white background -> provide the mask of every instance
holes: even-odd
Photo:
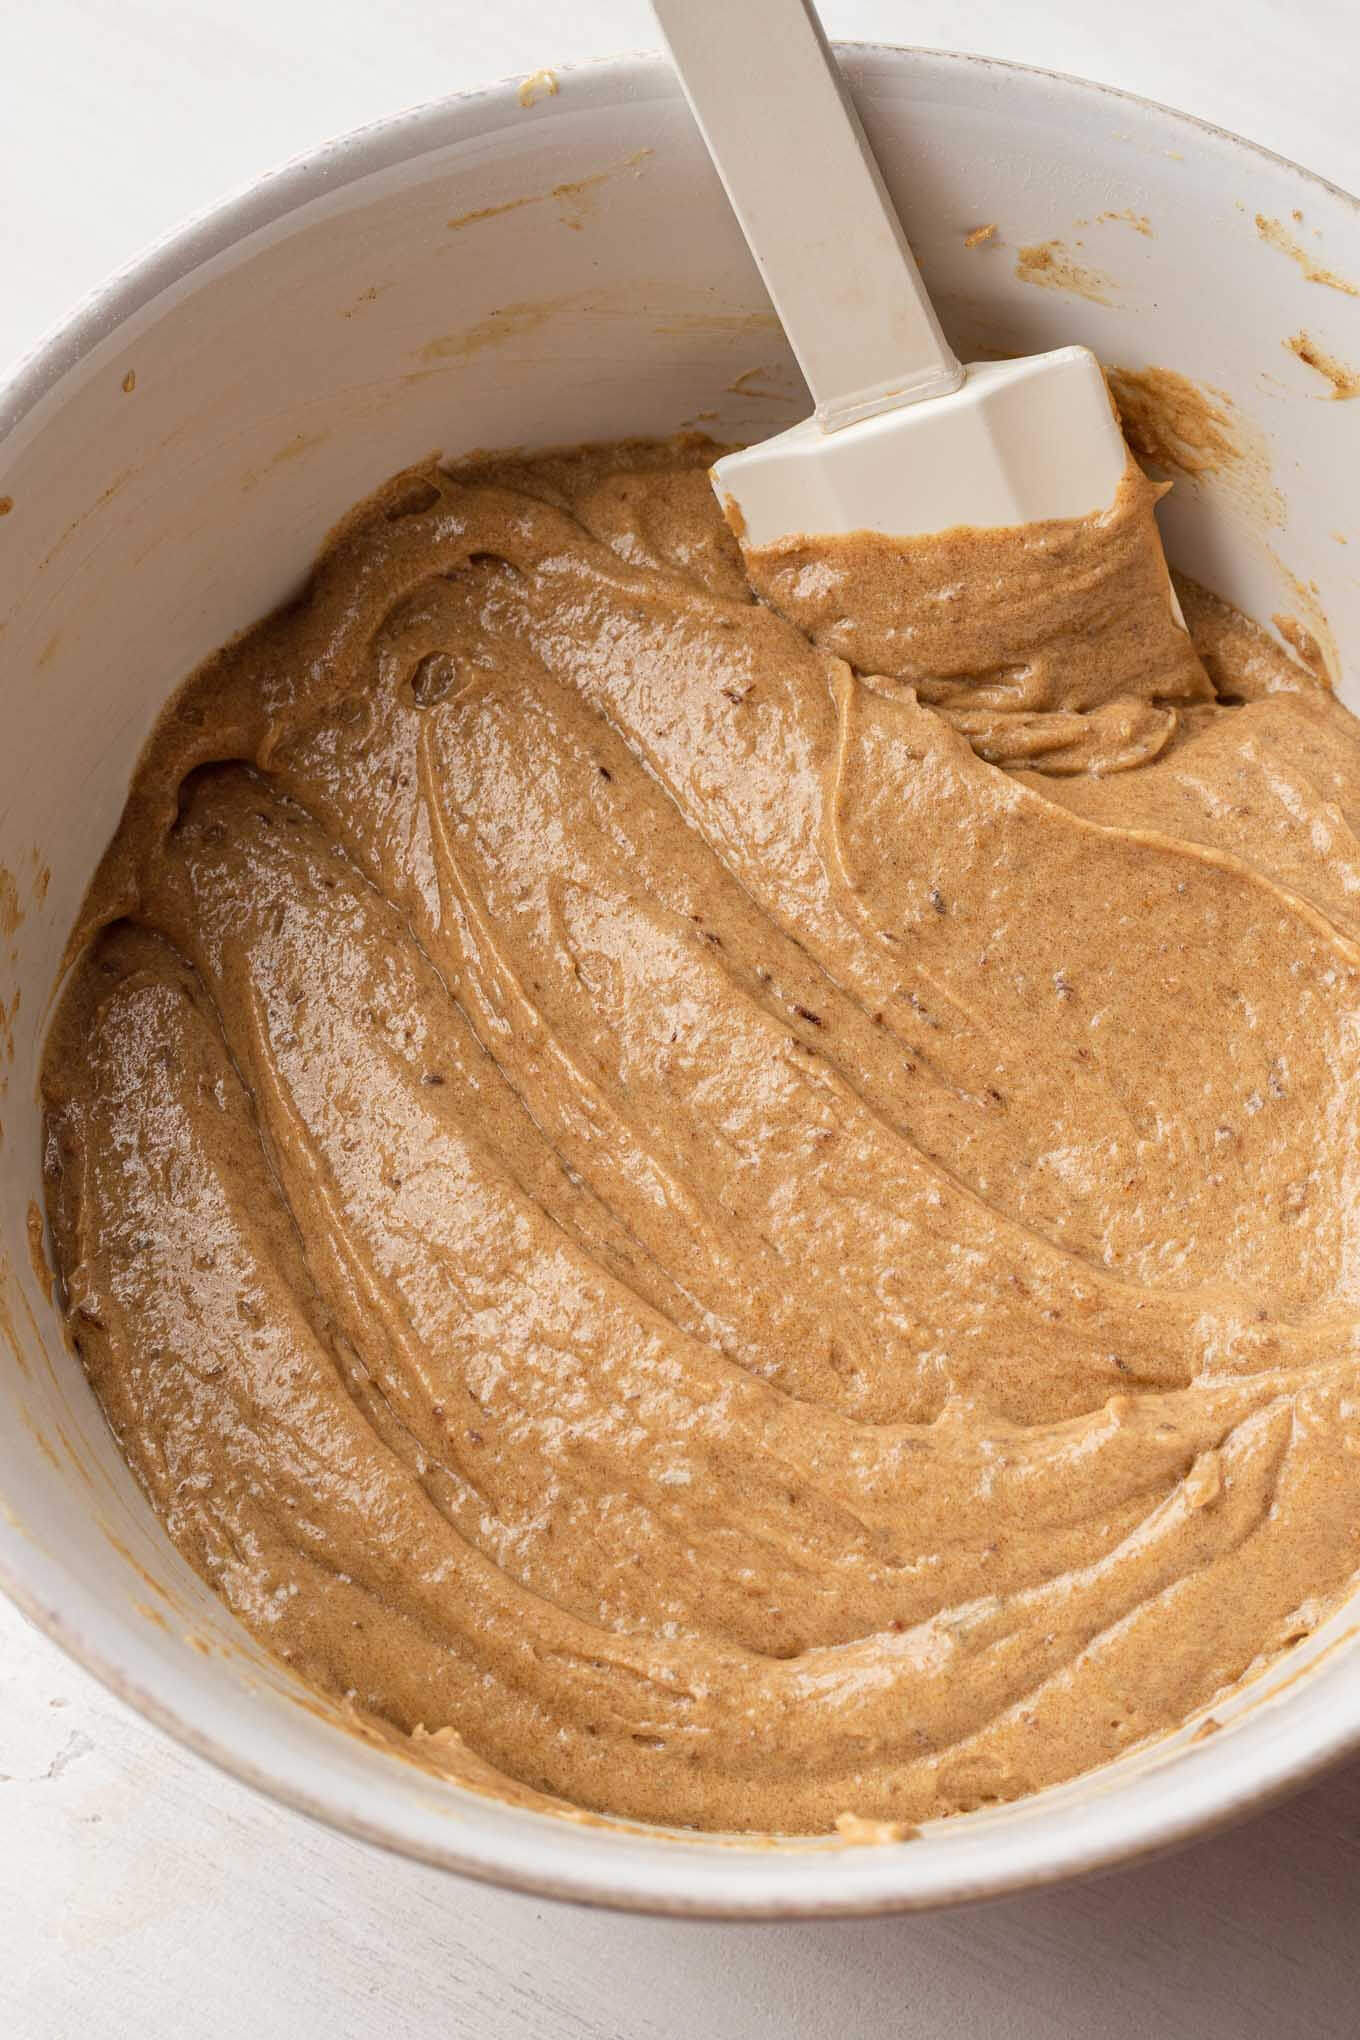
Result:
[[[1103,2040],[1348,2040],[1360,2027],[1360,1769],[1341,1775],[1251,1826],[1139,1872],[964,1914],[812,1928],[686,1926],[594,1915],[493,1892],[394,1861],[273,1809],[154,1734],[0,1606],[0,2035],[5,2040],[395,2040],[436,2035],[481,2040],[875,2040],[1032,2040],[1038,2035]],[[94,284],[191,213],[327,136],[453,89],[656,41],[644,0],[385,0],[4,0],[0,39],[0,373]],[[1359,19],[1353,0],[981,0],[950,6],[891,0],[822,0],[832,34],[980,51],[1081,74],[1167,101],[1244,133],[1360,192]]]

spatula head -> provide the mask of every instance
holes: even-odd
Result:
[[[1089,349],[1074,345],[1025,359],[971,365],[958,391],[886,412],[830,433],[813,420],[719,461],[713,469],[714,488],[743,547],[760,548],[794,535],[874,531],[905,538],[965,526],[988,528],[1078,517],[1107,509],[1114,500],[1129,457],[1102,370]]]

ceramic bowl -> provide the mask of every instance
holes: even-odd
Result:
[[[155,1723],[250,1784],[339,1828],[441,1866],[544,1893],[654,1911],[737,1916],[866,1913],[998,1894],[1139,1857],[1259,1807],[1360,1741],[1360,1673],[1347,1609],[1216,1713],[1217,1733],[1185,1732],[1055,1791],[944,1823],[905,1845],[783,1844],[571,1823],[478,1798],[359,1742],[272,1665],[176,1555],[127,1472],[60,1332],[45,1276],[40,1232],[38,1062],[65,938],[157,710],[200,657],[294,591],[335,517],[393,470],[430,454],[697,428],[749,439],[794,421],[806,398],[668,66],[641,56],[496,87],[383,122],[297,163],[191,225],[89,301],[0,391],[0,1444],[0,1579],[37,1624]],[[1171,555],[1257,617],[1294,616],[1323,648],[1360,644],[1360,523],[1353,518],[1360,414],[1289,342],[1336,367],[1360,363],[1360,224],[1354,201],[1304,171],[1186,117],[1076,81],[968,57],[849,46],[841,53],[857,103],[953,341],[966,358],[1082,340],[1123,368],[1167,367],[1215,390],[1225,444],[1165,508]]]

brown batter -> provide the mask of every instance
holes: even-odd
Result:
[[[1133,473],[1108,517],[1014,533],[780,548],[752,562],[757,602],[703,472],[711,447],[647,446],[398,478],[341,527],[304,598],[210,662],[166,712],[94,890],[46,1068],[49,1203],[75,1342],[122,1445],[178,1546],[252,1630],[315,1686],[462,1768],[597,1810],[698,1827],[825,1831],[845,1817],[907,1822],[1033,1791],[1171,1726],[1316,1622],[1360,1566],[1360,724],[1248,623],[1184,590],[1202,665],[1170,625],[1147,485]]]

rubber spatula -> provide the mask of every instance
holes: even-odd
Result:
[[[790,536],[869,530],[906,537],[963,526],[996,527],[1084,516],[1112,505],[1128,456],[1100,366],[1089,349],[1074,345],[1019,360],[962,366],[945,339],[896,213],[809,0],[654,0],[654,9],[689,102],[811,391],[816,411],[809,421],[715,463],[714,485],[744,548],[760,548]]]

